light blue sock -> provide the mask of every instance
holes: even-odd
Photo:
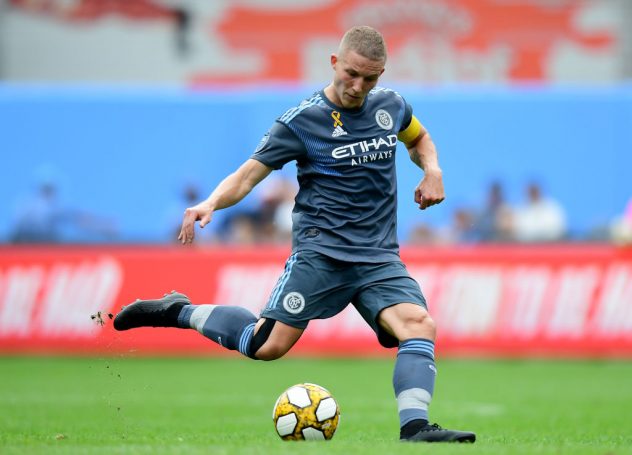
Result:
[[[429,339],[413,338],[400,343],[396,360],[393,378],[393,386],[397,400],[400,423],[400,427],[413,420],[420,419],[428,421],[428,408],[433,395],[436,372],[434,361],[434,343]]]
[[[244,308],[236,306],[212,305],[185,305],[178,318],[179,326],[185,328],[193,328],[209,339],[230,350],[236,350],[246,356],[250,356],[249,349],[257,319],[252,313]]]

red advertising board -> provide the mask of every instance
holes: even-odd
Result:
[[[194,303],[243,305],[256,313],[266,303],[268,296],[283,268],[288,248],[277,248],[91,247],[72,247],[5,247],[0,249],[0,353],[146,354],[223,355],[228,353],[195,332],[176,329],[139,329],[126,332],[115,332],[107,313],[115,313],[124,305],[138,298],[152,298],[174,289],[187,293]],[[632,249],[609,246],[494,246],[439,248],[408,248],[401,252],[410,272],[420,283],[438,326],[438,355],[618,357],[632,357]],[[299,355],[391,355],[390,351],[381,348],[362,319],[351,307],[333,319],[312,322],[291,354]],[[90,316],[103,314],[103,327]]]

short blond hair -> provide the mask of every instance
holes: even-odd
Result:
[[[385,42],[380,32],[373,28],[368,26],[354,26],[345,33],[340,43],[338,52],[342,56],[346,51],[351,50],[366,58],[376,61],[386,61],[387,55]]]

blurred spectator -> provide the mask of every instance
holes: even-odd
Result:
[[[19,207],[19,213],[17,214],[16,221],[10,240],[13,243],[56,243],[60,241],[61,237],[61,223],[63,222],[64,216],[59,206],[57,195],[57,188],[51,181],[41,183],[34,196]]]
[[[282,175],[268,177],[253,195],[254,205],[236,208],[232,207],[225,211],[226,217],[220,227],[220,241],[231,244],[286,244],[291,241],[292,229],[292,212],[294,205],[294,198],[297,192],[297,186],[291,179]]]
[[[113,222],[78,210],[65,207],[59,202],[57,185],[50,179],[43,179],[38,185],[35,194],[20,203],[14,226],[9,239],[12,243],[59,243],[63,242],[78,243],[83,243],[115,240],[116,230]]]
[[[222,242],[233,245],[253,245],[259,243],[259,236],[256,218],[245,212],[238,212],[233,216],[231,217],[228,223],[226,232],[222,239]]]
[[[409,234],[407,243],[413,245],[425,245],[434,244],[438,242],[437,236],[433,227],[427,224],[423,223],[419,223],[414,225]]]
[[[437,240],[440,243],[455,244],[468,244],[475,243],[479,240],[479,236],[474,224],[475,217],[470,210],[463,208],[459,208],[454,211],[451,224],[445,229],[439,230]]]
[[[490,184],[486,203],[482,211],[476,218],[474,222],[478,239],[482,242],[498,242],[509,241],[513,239],[512,212],[511,208],[505,201],[502,183],[495,181]]]
[[[615,243],[622,244],[628,244],[632,243],[632,196],[628,202],[624,212],[614,220],[610,227],[610,237]]]
[[[259,224],[262,243],[284,243],[291,242],[292,230],[292,212],[294,205],[294,199],[297,193],[297,186],[293,181],[283,175],[266,181],[261,194],[261,202],[259,210]]]
[[[566,216],[564,211],[559,203],[549,197],[545,197],[541,187],[538,183],[532,182],[527,185],[526,190],[527,201],[524,205],[516,209],[513,216],[513,227],[515,239],[521,242],[545,242],[563,240],[566,235]]]

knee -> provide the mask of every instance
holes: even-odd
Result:
[[[426,310],[423,310],[406,316],[402,322],[401,332],[398,337],[401,341],[412,338],[422,338],[434,340],[436,336],[436,324]]]
[[[304,330],[292,327],[271,319],[262,319],[252,339],[250,346],[250,357],[255,359],[268,361],[278,359],[286,354],[300,337]]]

